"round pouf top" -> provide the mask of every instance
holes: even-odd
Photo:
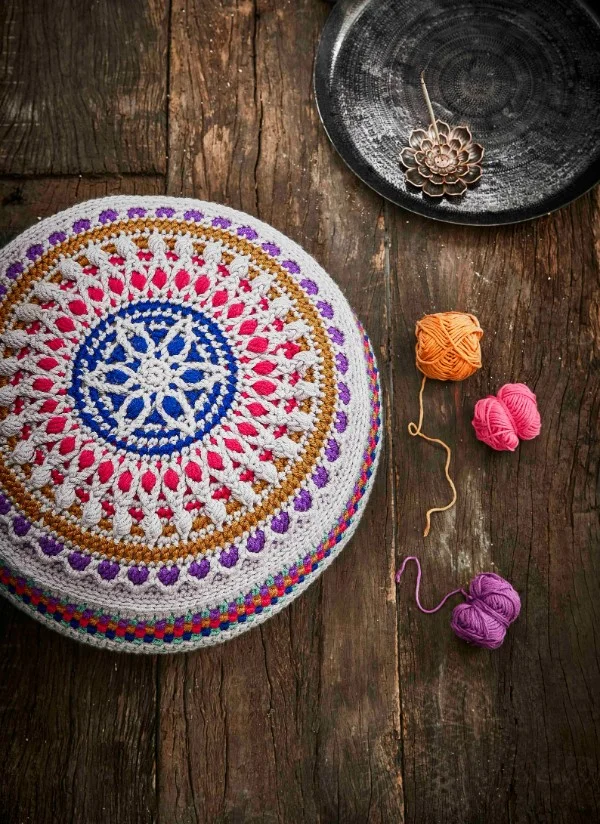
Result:
[[[0,589],[9,599],[46,624],[79,640],[116,649],[152,653],[184,650],[225,640],[274,614],[307,587],[333,559],[352,534],[368,497],[378,459],[381,423],[377,369],[368,338],[337,286],[304,250],[269,226],[233,209],[200,201],[149,197],[122,197],[88,201],[37,224],[0,251]]]

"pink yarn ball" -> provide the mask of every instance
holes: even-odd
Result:
[[[465,603],[458,604],[453,610],[451,624],[453,630],[458,637],[472,644],[490,649],[497,649],[503,642],[509,625],[516,620],[520,612],[521,604],[519,595],[509,582],[494,573],[481,573],[471,581]]]
[[[491,395],[476,402],[473,423],[477,438],[496,450],[514,451],[519,444],[519,439],[529,440],[537,436],[541,429],[541,420],[537,405],[535,394],[525,385],[521,383],[503,385],[495,397]]]

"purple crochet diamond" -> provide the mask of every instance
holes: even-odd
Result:
[[[73,225],[73,229],[75,233],[78,233],[89,230],[91,225],[90,221],[87,219],[81,219],[76,221]]]
[[[68,557],[69,564],[74,570],[78,571],[82,571],[86,569],[89,564],[91,560],[91,556],[77,551],[71,553]]]
[[[172,218],[175,213],[175,209],[170,207],[159,207],[156,211],[156,216],[159,218]]]
[[[281,252],[280,248],[274,243],[267,242],[262,244],[262,249],[268,254],[275,257],[279,256]]]
[[[23,272],[24,268],[22,264],[18,260],[9,265],[6,271],[6,276],[10,279],[14,279]]]
[[[319,290],[317,284],[313,281],[309,279],[303,279],[300,283],[300,285],[308,295],[314,295],[318,294]]]
[[[53,557],[61,553],[64,549],[64,545],[58,541],[48,536],[42,536],[39,540],[40,547],[45,555]]]
[[[110,561],[105,559],[98,566],[97,571],[101,578],[108,581],[112,580],[118,575],[120,567],[117,562]]]
[[[67,236],[64,232],[54,232],[49,236],[48,241],[50,245],[56,245],[65,241]]]
[[[344,353],[338,352],[335,358],[337,367],[340,372],[345,375],[348,370],[349,366],[348,359]]]
[[[29,531],[31,527],[30,523],[27,519],[22,516],[18,516],[13,519],[13,527],[15,534],[21,537],[25,536]]]
[[[227,229],[231,225],[231,221],[223,217],[217,217],[212,220],[212,225],[218,228]]]
[[[338,384],[339,396],[342,401],[346,406],[350,401],[351,397],[349,387],[344,382],[339,382]]]
[[[348,421],[346,413],[342,411],[338,411],[336,414],[335,428],[337,432],[342,433],[346,430]]]
[[[333,439],[329,439],[326,446],[325,453],[326,456],[329,461],[332,462],[336,461],[339,457],[340,452],[338,443]]]
[[[222,551],[219,557],[219,561],[221,565],[227,568],[231,568],[237,564],[239,557],[239,553],[237,545],[231,545],[230,550],[222,550]]]
[[[312,506],[312,499],[309,493],[306,489],[302,489],[299,493],[294,502],[294,509],[299,512],[304,512],[309,510]]]
[[[207,558],[203,558],[199,561],[193,561],[190,565],[188,570],[189,574],[199,579],[202,579],[206,577],[210,569],[210,563]]]
[[[328,319],[332,319],[334,315],[334,312],[331,304],[325,301],[320,301],[316,304],[320,313],[324,318]]]
[[[44,247],[40,244],[33,244],[27,251],[27,256],[30,260],[34,261],[42,255],[44,251]]]
[[[11,509],[11,504],[8,498],[7,499],[4,495],[0,495],[0,515],[6,515]]]
[[[176,583],[179,577],[179,568],[176,566],[163,566],[159,571],[158,578],[162,584],[166,586],[170,586]]]
[[[127,213],[129,218],[131,219],[144,217],[146,214],[146,209],[139,207],[133,207],[129,209]]]
[[[257,530],[254,534],[249,537],[247,541],[247,547],[248,551],[255,553],[261,552],[264,547],[265,543],[265,533],[261,530]]]
[[[315,471],[312,477],[313,481],[318,488],[322,488],[326,486],[329,481],[329,475],[327,471],[323,466],[319,466]]]
[[[134,566],[130,567],[127,574],[130,581],[135,585],[140,585],[146,582],[148,578],[149,572],[148,568],[144,566]]]
[[[272,519],[271,524],[271,529],[277,533],[284,534],[288,530],[290,522],[290,518],[288,512],[282,511],[276,516]]]
[[[345,340],[344,334],[338,328],[334,327],[329,327],[328,331],[332,341],[339,345],[343,345]]]
[[[249,226],[243,226],[238,228],[237,233],[239,236],[244,237],[249,240],[255,240],[258,236],[257,232]]]
[[[204,217],[203,213],[197,210],[189,210],[184,213],[184,218],[187,222],[192,220],[198,222],[202,221]]]
[[[298,274],[301,270],[299,266],[295,261],[290,260],[286,260],[282,262],[282,266],[286,269],[293,274]]]
[[[109,223],[117,220],[118,216],[118,212],[112,209],[108,209],[102,211],[99,215],[99,221],[103,224]]]

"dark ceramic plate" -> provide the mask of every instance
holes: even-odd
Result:
[[[315,69],[315,89],[319,111],[327,133],[343,159],[362,180],[386,198],[414,212],[448,222],[485,225],[517,222],[547,214],[580,196],[600,180],[600,20],[583,0],[338,0],[326,24],[318,50]],[[420,70],[424,70],[436,117],[453,125],[469,124],[475,140],[484,146],[483,177],[460,198],[430,198],[406,183],[399,156],[413,128],[428,126],[428,116],[420,86]]]

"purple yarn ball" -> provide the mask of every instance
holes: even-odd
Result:
[[[509,625],[518,617],[521,606],[519,595],[508,581],[494,573],[483,573],[478,575],[471,581],[466,602],[457,605],[453,610],[451,622],[452,629],[458,637],[472,644],[489,649],[496,649],[502,645]]]

